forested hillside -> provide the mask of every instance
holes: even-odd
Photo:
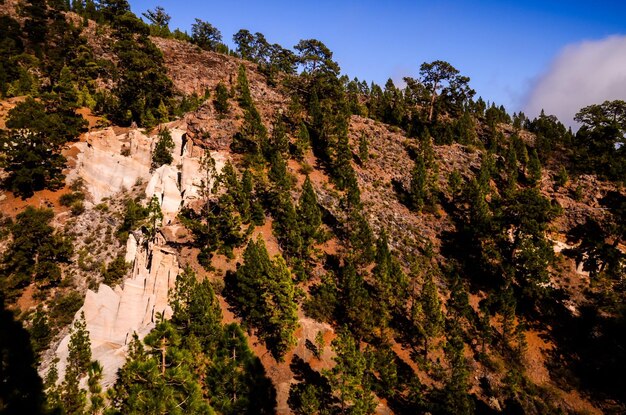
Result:
[[[196,18],[190,34],[169,28],[170,17],[161,6],[135,16],[126,0],[0,0],[0,246],[1,352],[0,414],[205,414],[278,413],[319,414],[622,413],[626,411],[626,287],[624,283],[626,244],[626,101],[609,101],[581,108],[575,119],[580,128],[575,132],[545,112],[532,119],[476,95],[469,78],[443,59],[419,65],[419,76],[383,86],[344,75],[330,50],[318,39],[303,39],[291,48],[272,43],[262,34],[242,29],[234,35],[231,51],[214,25]]]

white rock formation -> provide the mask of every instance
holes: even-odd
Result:
[[[174,166],[168,165],[164,165],[155,170],[146,188],[146,195],[150,200],[154,194],[159,201],[164,218],[163,224],[169,224],[176,216],[181,206],[183,198],[179,186],[179,172]]]
[[[84,305],[77,315],[84,312],[92,347],[92,358],[99,361],[103,366],[103,385],[106,389],[115,382],[117,370],[123,365],[128,344],[132,339],[133,333],[137,333],[141,339],[153,328],[157,313],[161,313],[168,319],[171,315],[171,310],[168,304],[168,291],[174,287],[179,268],[176,251],[162,245],[162,240],[148,247],[144,245],[137,251],[131,277],[125,280],[122,285],[112,288],[102,283],[96,292],[88,290]],[[63,377],[68,350],[69,336],[65,337],[57,349],[57,355],[60,359],[59,366],[59,376]]]
[[[180,270],[176,251],[166,246],[166,240],[160,235],[148,245],[141,238],[131,234],[128,239],[125,260],[133,264],[131,276],[120,285],[113,288],[101,284],[96,292],[88,290],[83,308],[77,312],[76,319],[84,312],[92,346],[92,357],[103,365],[103,385],[106,389],[114,384],[117,371],[124,363],[128,344],[136,332],[141,339],[154,327],[156,313],[163,313],[167,319],[172,315],[168,302],[168,291],[175,286],[175,280]],[[175,146],[172,154],[175,162],[150,172],[151,154],[156,137],[147,137],[137,130],[131,130],[128,134],[115,135],[112,128],[88,134],[86,142],[78,143],[79,153],[75,170],[68,175],[69,181],[81,176],[95,203],[99,203],[102,199],[134,186],[140,180],[147,185],[145,191],[148,201],[156,194],[164,215],[164,225],[168,225],[175,220],[180,208],[199,197],[201,175],[200,163],[201,149],[194,149],[191,142],[184,143],[184,130],[176,129],[170,130]],[[62,340],[57,349],[59,378],[63,378],[68,351],[69,335]],[[218,171],[224,166],[225,154],[213,153]],[[122,148],[126,149],[126,155],[122,155]]]
[[[137,130],[133,130],[127,134],[116,136],[113,129],[109,128],[104,130],[86,134],[86,141],[75,144],[79,151],[76,169],[67,176],[70,181],[78,177],[83,179],[95,203],[99,203],[104,198],[109,197],[123,189],[130,189],[140,180],[146,181],[150,176],[151,153],[154,139],[146,136]]]

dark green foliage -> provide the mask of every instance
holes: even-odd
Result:
[[[86,375],[91,363],[91,345],[83,312],[80,317],[74,324],[70,331],[70,341],[68,347],[68,355],[65,376],[60,388],[60,405],[67,414],[78,415],[84,413],[87,401],[86,396],[86,391],[80,388],[80,379]]]
[[[81,202],[85,199],[85,195],[83,192],[79,191],[77,192],[73,192],[62,195],[59,199],[60,204],[64,206],[71,206],[75,203],[77,202]]]
[[[525,126],[530,132],[536,133],[535,146],[542,162],[548,161],[555,155],[556,151],[561,149],[564,146],[569,146],[572,139],[572,135],[561,122],[558,121],[556,117],[552,115],[546,116],[542,110],[539,117],[531,121],[526,121]]]
[[[45,398],[42,381],[38,375],[35,367],[36,359],[31,346],[28,333],[16,319],[12,312],[5,308],[3,295],[0,294],[0,338],[0,361],[2,369],[0,373],[0,412],[9,415],[31,414],[35,415],[44,414],[44,404]]]
[[[294,150],[294,156],[299,159],[303,159],[305,154],[309,149],[311,144],[310,141],[310,137],[309,132],[307,126],[302,122],[298,130],[295,143]]]
[[[48,318],[45,311],[39,306],[33,317],[31,327],[29,331],[31,339],[32,347],[33,351],[38,355],[43,351],[47,349],[52,338],[52,332],[48,322]]]
[[[103,276],[103,283],[111,287],[121,282],[123,278],[126,274],[128,270],[130,265],[125,261],[125,257],[122,255],[118,255],[115,259],[108,264],[102,274]]]
[[[528,179],[531,184],[539,184],[541,180],[542,174],[541,162],[540,161],[536,149],[533,149],[530,155],[528,165]]]
[[[453,198],[459,195],[461,190],[461,187],[463,183],[463,178],[458,170],[453,170],[450,174],[448,178],[448,184],[450,193]]]
[[[568,183],[569,179],[569,175],[565,166],[561,166],[558,171],[554,178],[555,184],[558,187],[562,187],[566,185]]]
[[[192,24],[191,35],[192,42],[204,49],[213,51],[217,51],[221,44],[222,38],[221,32],[219,30],[209,23],[196,18],[194,23]]]
[[[259,71],[266,76],[267,84],[275,87],[277,72],[283,72],[289,74],[295,73],[296,57],[292,51],[284,48],[277,44],[270,44],[266,39],[264,35],[258,32],[254,34],[243,28],[233,35],[233,41],[237,46],[236,53],[242,58],[257,63]]]
[[[153,10],[148,10],[142,14],[150,23],[150,34],[154,36],[165,37],[171,37],[172,35],[169,28],[169,23],[171,19],[171,16],[165,12],[164,8],[160,6],[156,6]]]
[[[411,317],[413,324],[423,341],[423,355],[427,358],[432,341],[437,339],[441,335],[444,328],[444,316],[441,307],[441,303],[438,290],[433,279],[433,270],[429,269],[425,271],[424,282],[419,298],[414,299],[411,312]]]
[[[341,413],[346,413],[366,415],[375,413],[376,404],[373,395],[370,390],[370,379],[367,372],[367,360],[363,354],[359,349],[359,345],[348,331],[342,330],[332,343],[332,347],[336,354],[335,360],[335,366],[330,370],[322,372],[328,379],[333,390],[337,395],[339,401],[336,409]]]
[[[347,130],[342,129],[342,132],[338,138],[333,165],[332,175],[338,188],[343,190],[350,186],[356,186],[356,176],[353,168],[351,164],[352,158],[352,151],[350,147],[347,134]]]
[[[376,243],[376,249],[375,266],[372,272],[374,278],[377,296],[379,300],[378,305],[382,319],[387,322],[391,320],[392,313],[397,311],[401,312],[407,298],[408,281],[399,262],[392,254],[389,249],[387,235],[383,230]]]
[[[146,347],[136,337],[130,344],[128,361],[119,372],[118,379],[111,394],[111,414],[149,414],[176,413],[213,414],[212,407],[203,399],[201,387],[194,374],[193,369],[197,356],[181,347],[181,336],[169,322],[162,320],[152,332],[145,338]],[[161,356],[164,356],[166,367],[162,366]]]
[[[256,241],[250,241],[244,253],[244,261],[227,283],[228,295],[232,303],[236,305],[238,314],[242,316],[248,325],[257,329],[259,337],[265,341],[274,358],[280,361],[294,343],[294,332],[298,326],[297,307],[294,301],[295,289],[293,280],[284,260],[278,255],[274,260],[270,260],[263,239]]]
[[[72,372],[72,376],[81,376],[86,374],[91,362],[91,346],[88,332],[86,328],[84,313],[81,311],[80,319],[76,320],[70,332],[70,340],[68,348],[68,371]]]
[[[190,209],[184,209],[181,213],[181,220],[192,232],[195,238],[194,245],[202,250],[198,256],[199,261],[205,268],[210,268],[210,261],[214,252],[218,251],[232,258],[232,250],[245,242],[245,238],[242,232],[242,223],[248,223],[252,220],[257,224],[262,224],[264,220],[264,213],[257,195],[252,190],[253,186],[253,179],[250,172],[245,173],[241,183],[231,162],[227,162],[213,186],[212,192],[220,195],[215,199],[210,198],[211,192],[207,189],[203,190],[205,199],[205,204],[199,214]]]
[[[506,188],[509,190],[514,190],[517,184],[519,172],[518,167],[518,163],[516,150],[514,145],[510,144],[507,150],[505,161],[506,177]]]
[[[459,71],[447,62],[439,60],[428,63],[423,63],[420,67],[420,79],[416,80],[412,78],[404,78],[412,99],[421,104],[428,111],[420,116],[430,123],[437,123],[437,113],[447,113],[453,116],[459,116],[462,112],[464,105],[468,103],[475,93],[469,86],[469,78],[459,74]]]
[[[427,186],[427,172],[423,156],[419,155],[416,160],[414,168],[412,172],[409,192],[411,204],[414,209],[420,211],[424,207],[425,203],[429,196]]]
[[[51,305],[49,316],[50,323],[57,327],[66,327],[71,324],[74,319],[76,312],[82,307],[84,300],[84,296],[74,291],[72,291],[64,295],[59,298],[55,299]]]
[[[264,368],[260,361],[248,347],[246,338],[240,327],[235,324],[224,325],[223,339],[217,351],[217,357],[213,366],[208,371],[207,378],[207,387],[213,396],[212,405],[215,409],[225,414],[255,413],[262,414],[270,414],[274,412],[275,400],[275,392],[271,380],[266,377]]]
[[[172,81],[167,77],[162,54],[158,48],[149,40],[143,22],[130,13],[115,17],[116,36],[117,40],[114,46],[119,62],[118,67],[119,81],[113,92],[116,98],[109,103],[102,106],[101,110],[111,115],[116,122],[126,125],[135,122],[143,126],[151,127],[158,121],[167,121],[168,113],[163,114],[163,109],[168,110],[163,103],[168,103],[172,95]],[[139,36],[132,35],[139,32]]]
[[[274,213],[274,230],[279,240],[282,249],[287,257],[300,257],[303,253],[303,241],[301,231],[301,224],[298,219],[298,215],[288,192],[283,192],[278,197]]]
[[[447,331],[447,340],[444,349],[446,359],[450,368],[448,377],[443,390],[443,404],[446,413],[461,414],[474,414],[474,408],[473,402],[469,394],[469,370],[464,353],[464,344],[461,329],[458,322],[453,319],[449,323],[449,327]]]
[[[242,59],[251,60],[255,59],[260,52],[260,43],[257,35],[261,34],[253,35],[249,30],[241,29],[233,35],[233,42],[237,45],[236,52]]]
[[[339,321],[346,325],[356,340],[369,339],[373,337],[375,328],[380,326],[380,320],[381,316],[376,314],[376,310],[375,303],[365,284],[362,274],[358,272],[353,263],[347,262],[341,269],[339,275],[339,282],[338,286],[340,290],[338,317]]]
[[[5,145],[6,165],[5,169],[9,174],[5,181],[4,185],[15,193],[25,198],[33,195],[35,191],[47,188],[56,189],[62,185],[64,177],[62,171],[65,165],[65,159],[61,154],[62,146],[68,141],[76,138],[86,125],[86,121],[73,113],[73,107],[64,102],[58,95],[49,97],[44,103],[35,101],[31,96],[10,111],[7,121],[8,130],[3,138]]]
[[[320,284],[312,286],[310,290],[311,294],[310,298],[306,301],[303,308],[307,316],[317,320],[330,323],[335,316],[335,312],[338,306],[338,290],[334,280],[324,275]]]
[[[8,298],[12,298],[21,289],[34,281],[41,282],[44,286],[58,284],[61,279],[61,271],[58,264],[69,262],[73,248],[71,242],[59,233],[55,233],[50,223],[54,215],[51,210],[43,209],[35,209],[29,206],[21,213],[16,216],[16,222],[10,227],[13,239],[8,248],[2,260],[2,290]]]
[[[415,210],[420,211],[426,207],[433,208],[436,202],[437,176],[438,169],[434,157],[434,151],[432,147],[432,140],[427,130],[420,139],[420,145],[411,176],[410,186],[408,194],[409,204]]]
[[[364,135],[360,136],[358,152],[359,150],[359,157],[362,163],[364,163],[368,161],[369,157],[369,146],[367,137]]]
[[[229,97],[229,93],[225,85],[221,82],[216,86],[215,93],[215,98],[213,102],[214,107],[217,112],[221,114],[227,114],[230,110],[230,105],[228,101]]]
[[[182,413],[211,414],[215,411],[225,414],[254,413],[266,414],[272,413],[275,403],[275,392],[259,361],[248,348],[246,338],[238,326],[234,324],[222,326],[220,306],[208,281],[197,282],[195,274],[187,268],[177,279],[171,300],[174,313],[171,322],[159,319],[156,328],[141,342],[136,338],[131,342],[129,358],[120,372],[118,380],[111,393],[113,413],[134,414]]]
[[[171,136],[171,134],[168,130],[164,128],[159,130],[157,137],[157,142],[153,151],[152,156],[151,168],[156,169],[161,166],[165,164],[171,164],[173,160],[172,151],[175,145]]]
[[[255,106],[250,93],[245,67],[241,64],[239,68],[237,82],[237,87],[239,95],[239,102],[244,112],[244,120],[242,128],[240,132],[236,133],[231,144],[231,148],[233,151],[246,154],[249,162],[257,162],[262,150],[262,144],[267,141],[267,130],[262,122],[260,114]]]
[[[348,254],[353,261],[358,264],[366,264],[374,259],[374,237],[370,226],[365,217],[358,210],[353,210],[349,215],[346,226],[347,228],[346,242],[349,249]]]
[[[279,153],[284,156],[288,156],[289,144],[289,139],[286,133],[286,129],[285,124],[281,116],[278,116],[275,120],[272,127],[272,132],[268,145],[263,150],[266,159],[271,160],[272,154]]]
[[[146,219],[148,215],[147,209],[135,200],[130,199],[127,200],[123,219],[122,223],[116,233],[117,237],[122,241],[124,241],[128,238],[128,234],[138,228],[142,221]]]
[[[299,53],[298,58],[298,62],[303,68],[305,72],[312,74],[319,72],[324,73],[329,73],[336,76],[339,72],[339,67],[336,62],[332,61],[332,53],[321,41],[314,39],[305,39],[307,40],[302,40],[293,48]]]
[[[307,256],[314,242],[319,236],[319,228],[322,224],[321,213],[317,200],[317,197],[310,180],[307,176],[302,187],[302,192],[298,203],[297,212],[297,217],[302,244],[303,253]]]
[[[582,124],[574,139],[574,158],[576,162],[576,167],[582,171],[596,173],[610,179],[624,181],[626,177],[625,160],[624,155],[626,151],[624,144],[624,135],[626,131],[626,101],[614,100],[616,101],[607,101],[598,105],[591,105],[580,110],[575,116],[575,120]]]
[[[287,164],[284,158],[280,152],[272,152],[270,160],[270,169],[268,173],[268,177],[273,183],[275,187],[275,193],[279,194],[290,190],[292,186],[292,178],[287,169]]]

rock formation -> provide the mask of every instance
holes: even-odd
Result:
[[[76,317],[84,312],[92,347],[92,358],[104,365],[103,385],[106,389],[114,384],[117,371],[124,363],[128,345],[135,332],[141,339],[154,327],[158,312],[168,319],[171,315],[171,309],[168,304],[168,291],[174,287],[180,268],[176,250],[167,246],[167,240],[160,232],[153,241],[146,241],[140,232],[130,234],[127,244],[125,258],[132,266],[131,276],[114,288],[101,283],[97,291],[88,290],[83,307],[77,312]],[[200,158],[204,151],[185,141],[185,130],[177,128],[170,129],[175,145],[173,152],[173,163],[151,171],[151,153],[157,138],[148,136],[135,129],[117,136],[111,128],[86,135],[86,141],[77,144],[79,151],[76,167],[69,175],[70,180],[78,177],[82,178],[93,202],[98,203],[141,182],[147,184],[145,189],[146,201],[156,195],[160,203],[164,218],[163,225],[169,225],[174,222],[181,207],[199,198],[200,188]],[[69,335],[60,342],[56,353],[59,358],[59,378],[63,378],[68,351]],[[222,153],[213,153],[218,171],[223,167],[225,158]]]

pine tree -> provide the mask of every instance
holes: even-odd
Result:
[[[259,203],[254,192],[254,182],[252,174],[249,169],[245,169],[243,173],[241,181],[241,199],[240,214],[242,215],[242,219],[243,223],[249,223],[252,218],[252,208],[255,203]]]
[[[291,347],[296,345],[297,341],[294,335],[295,331],[299,326],[297,312],[297,306],[294,300],[295,296],[295,288],[292,276],[283,258],[279,256],[273,260],[272,269],[268,279],[266,290],[263,294],[264,307],[268,326],[267,330],[268,334],[264,336],[274,358],[278,361],[283,361],[286,353]]]
[[[273,227],[280,243],[281,247],[287,256],[295,258],[300,257],[303,250],[303,242],[298,215],[291,200],[290,194],[286,192],[281,192],[276,201],[277,206],[275,208]]]
[[[293,343],[294,339],[293,334],[298,326],[297,309],[295,302],[295,286],[291,275],[282,257],[278,256],[272,261],[269,257],[264,241],[259,237],[257,241],[250,241],[243,254],[244,261],[235,274],[233,284],[228,291],[230,296],[236,303],[240,314],[249,325],[258,329],[258,336],[265,341],[273,357],[280,361]]]
[[[61,411],[61,399],[62,389],[60,385],[57,385],[58,377],[59,379],[57,364],[60,358],[55,358],[52,362],[45,377],[44,382],[44,387],[46,394],[46,399],[48,408],[52,411]]]
[[[274,152],[271,156],[271,161],[270,168],[268,176],[273,183],[277,189],[276,192],[278,193],[285,192],[290,190],[292,186],[292,179],[291,175],[287,172],[287,164],[283,156],[280,152]]]
[[[146,224],[147,240],[149,242],[153,242],[157,235],[158,230],[162,225],[163,220],[163,216],[160,204],[157,196],[153,195],[148,205],[146,210],[147,216]]]
[[[381,316],[384,321],[390,321],[392,312],[403,305],[405,301],[407,284],[406,277],[400,265],[389,250],[388,239],[385,231],[383,230],[376,243],[376,247],[375,266],[372,272],[374,277],[377,294],[379,298],[378,304],[381,311]]]
[[[105,404],[105,398],[103,394],[101,385],[103,368],[98,361],[92,361],[88,370],[88,386],[90,402],[89,413],[93,415],[101,414]]]
[[[304,154],[309,150],[311,144],[310,141],[310,137],[308,129],[305,123],[301,122],[300,126],[299,126],[296,138],[295,147],[295,157],[301,160],[304,158]]]
[[[160,129],[157,135],[157,142],[153,151],[152,156],[152,160],[151,167],[153,170],[165,164],[171,164],[173,161],[172,150],[174,149],[175,145],[169,130],[165,128]]]
[[[47,316],[42,307],[43,306],[39,306],[33,318],[32,326],[30,330],[30,334],[33,350],[37,355],[47,348],[51,339],[52,335]]]
[[[229,97],[229,93],[225,85],[221,82],[219,82],[215,90],[215,98],[213,102],[214,107],[216,111],[220,114],[225,114],[229,113],[230,109],[230,105],[228,101]]]
[[[158,107],[156,109],[156,116],[158,123],[164,123],[168,121],[169,117],[169,111],[164,103],[165,102],[161,99],[160,98]],[[168,163],[163,163],[166,164],[170,164]]]
[[[249,84],[247,77],[245,66],[241,64],[238,69],[237,82],[237,89],[239,96],[239,100],[240,104],[244,110],[249,108],[253,105],[252,98],[250,93]]]
[[[369,159],[369,145],[367,137],[363,134],[362,134],[359,141],[359,157],[361,161],[361,163],[366,163]]]
[[[66,66],[63,67],[59,75],[59,79],[53,89],[53,90],[57,95],[57,99],[69,108],[77,108],[78,99],[79,97],[78,92],[72,80],[71,70]]]
[[[506,165],[506,185],[508,190],[511,191],[515,190],[515,187],[517,183],[518,173],[518,163],[516,150],[514,145],[510,144],[508,148],[505,161]]]
[[[429,194],[427,186],[427,173],[425,161],[423,156],[421,153],[415,161],[415,166],[412,172],[410,185],[409,196],[411,204],[414,210],[421,211],[429,199]]]
[[[297,215],[300,233],[302,239],[303,251],[304,255],[308,255],[310,249],[315,240],[319,235],[319,228],[322,224],[321,213],[317,200],[317,197],[312,185],[309,177],[307,176],[302,187],[302,192],[298,204]]]
[[[370,226],[363,214],[355,208],[350,211],[346,226],[347,228],[347,244],[348,254],[351,260],[360,265],[370,263],[374,258],[374,236]]]
[[[444,349],[449,368],[449,375],[444,387],[444,401],[446,413],[457,414],[464,414],[468,415],[474,413],[474,406],[468,392],[470,387],[469,382],[469,371],[464,354],[464,344],[462,336],[462,332],[459,323],[456,319],[452,318],[449,322],[449,329],[447,330],[446,343]]]
[[[355,174],[351,164],[352,156],[352,152],[348,140],[347,131],[343,131],[340,135],[337,142],[335,158],[333,163],[334,165],[332,173],[338,188],[342,190],[351,185],[351,182],[356,182]]]
[[[278,152],[283,156],[287,156],[289,148],[289,140],[287,136],[286,131],[285,125],[282,119],[282,116],[278,115],[275,120],[273,124],[272,133],[267,148],[264,149],[264,154],[267,160],[272,160],[272,155]]]
[[[428,353],[431,340],[439,336],[442,332],[444,325],[444,316],[442,312],[438,291],[433,279],[432,270],[426,273],[424,282],[419,300],[421,306],[424,347],[424,357],[428,357]]]
[[[341,295],[340,308],[342,320],[355,338],[359,341],[366,338],[370,338],[373,333],[375,328],[381,326],[380,316],[376,314],[375,306],[371,296],[365,285],[362,274],[358,272],[355,266],[351,261],[347,260],[345,265],[341,268],[339,278],[339,286],[341,290]]]
[[[528,167],[528,178],[531,184],[535,185],[540,183],[542,175],[541,163],[538,156],[536,149],[533,149],[529,158]]]
[[[77,374],[81,376],[86,374],[91,362],[91,345],[88,331],[87,330],[84,312],[81,312],[80,318],[75,321],[70,336],[70,340],[68,348],[68,367],[75,371],[75,375]]]
[[[513,336],[515,326],[516,312],[516,302],[512,287],[508,283],[507,286],[503,288],[500,294],[500,309],[501,331],[502,353],[510,346],[510,342]]]
[[[339,408],[338,408],[340,414],[357,414],[362,415],[375,413],[376,404],[373,395],[370,390],[370,380],[367,374],[368,365],[365,356],[360,352],[358,343],[350,334],[347,330],[342,330],[337,337],[332,343],[332,347],[336,355],[333,359],[336,365],[330,370],[323,371],[324,375],[328,377],[332,388],[339,398]]]
[[[83,414],[86,404],[86,391],[82,390],[79,385],[80,379],[87,374],[91,361],[91,346],[88,332],[86,326],[84,312],[81,312],[80,318],[75,321],[71,331],[68,349],[68,356],[65,375],[61,389],[61,394],[60,399],[66,414],[75,415]]]
[[[210,151],[206,149],[200,160],[200,171],[202,175],[201,179],[200,190],[201,195],[204,201],[204,209],[208,211],[209,205],[210,197],[212,193],[212,188],[216,178],[218,177],[215,159],[211,155]]]

